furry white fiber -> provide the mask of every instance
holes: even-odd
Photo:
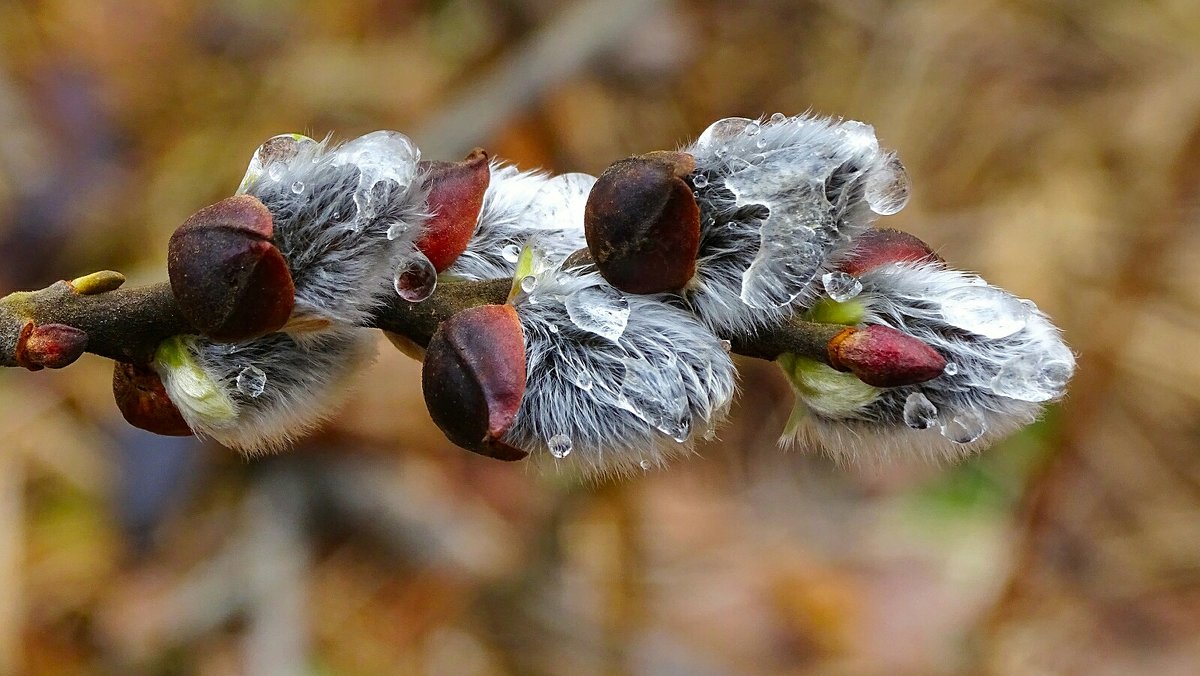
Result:
[[[375,333],[369,329],[347,327],[324,331],[299,343],[286,333],[277,333],[242,343],[220,344],[199,337],[181,336],[167,340],[159,349],[153,364],[172,400],[194,432],[249,455],[280,450],[330,417],[346,392],[351,375],[370,361],[374,353]]]
[[[908,199],[907,176],[895,155],[880,148],[872,127],[863,123],[805,116],[789,117],[778,114],[765,121],[731,117],[714,123],[696,141],[682,150],[695,156],[697,167],[691,176],[701,213],[701,241],[696,274],[683,295],[696,316],[723,336],[743,336],[779,321],[816,299],[821,275],[835,266],[848,251],[851,239],[869,227],[876,215],[899,212]]]
[[[388,282],[405,261],[424,256],[414,249],[427,217],[425,202],[426,194],[418,169],[419,151],[399,132],[377,131],[334,147],[294,134],[273,138],[256,151],[238,193],[248,193],[262,201],[274,219],[274,242],[287,260],[295,287],[295,318],[309,318],[346,326],[362,325],[386,294],[395,293]]]
[[[736,389],[736,371],[724,344],[686,311],[665,302],[667,297],[625,294],[607,284],[591,266],[564,269],[560,264],[536,274],[514,301],[524,331],[528,377],[524,399],[505,442],[525,450],[540,464],[572,465],[587,475],[622,474],[662,465],[672,456],[689,452],[696,434],[705,435],[722,420]]]
[[[450,277],[471,280],[507,278],[514,274],[520,251],[528,244],[534,244],[550,262],[560,262],[576,250],[586,247],[583,228],[583,214],[588,194],[596,179],[588,174],[571,173],[554,176],[538,171],[520,171],[514,166],[493,162],[490,166],[491,175],[476,229],[465,251],[444,274]]]
[[[858,399],[846,398],[840,408],[800,386],[796,405],[808,412],[786,439],[816,445],[837,459],[880,463],[897,457],[918,456],[933,460],[955,460],[987,447],[996,440],[1037,419],[1046,403],[1060,399],[1075,368],[1075,357],[1063,341],[1057,328],[1031,301],[1021,300],[973,275],[936,264],[891,263],[862,274],[862,293],[848,302],[860,306],[862,323],[887,325],[922,340],[945,357],[949,365],[944,375],[922,384],[873,391]],[[833,378],[831,368],[807,366],[808,375]]]

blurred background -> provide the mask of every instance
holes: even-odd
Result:
[[[950,674],[1192,674],[1200,671],[1200,201],[1200,4],[1190,0],[794,0],[728,2],[645,0],[373,0],[354,4],[298,0],[8,0],[0,4],[0,292],[35,287],[103,268],[122,270],[136,283],[163,280],[167,236],[188,214],[233,192],[256,145],[283,131],[346,139],[381,127],[406,131],[431,159],[455,159],[477,144],[526,168],[596,172],[627,154],[677,147],[720,117],[811,111],[867,121],[908,166],[916,192],[909,207],[882,223],[918,233],[951,261],[1036,302],[1057,320],[1081,360],[1069,400],[1032,427],[958,467],[836,468],[813,448],[781,452],[775,443],[792,403],[787,385],[769,364],[746,360],[732,425],[690,460],[622,482],[589,484],[475,456],[450,445],[429,421],[419,394],[419,367],[386,344],[341,416],[290,454],[251,461],[192,439],[157,438],[126,426],[110,398],[111,363],[89,356],[63,372],[0,372],[0,674]]]

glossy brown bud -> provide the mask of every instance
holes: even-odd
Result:
[[[118,362],[114,364],[113,385],[114,398],[123,416],[131,425],[157,434],[171,436],[188,436],[193,434],[177,408],[169,398],[157,373],[148,366]]]
[[[442,323],[431,339],[426,352],[422,375],[422,384],[425,400],[432,419],[453,443],[470,451],[502,460],[518,460],[526,457],[527,452],[505,444],[502,440],[514,421],[525,391],[526,371],[523,331],[514,307],[506,305],[484,305],[463,310]]]
[[[438,272],[445,270],[464,252],[476,229],[485,194],[490,182],[490,168],[486,152],[477,147],[461,162],[424,161],[419,164],[425,174],[425,184],[429,190],[427,203],[431,216],[426,223],[425,232],[417,243],[417,248],[425,254]]]
[[[53,324],[37,325],[28,321],[22,328],[16,347],[16,360],[19,365],[32,371],[40,370],[44,368],[62,368],[76,361],[85,351],[88,341],[88,336],[83,330],[63,324]]]
[[[184,318],[207,337],[222,341],[237,341],[261,336],[278,330],[286,324],[294,306],[294,286],[286,260],[272,241],[273,221],[270,212],[256,197],[238,194],[194,213],[172,235],[169,246],[168,269],[172,289]]]
[[[922,240],[906,232],[892,229],[871,229],[864,232],[854,239],[854,247],[845,261],[838,266],[840,270],[854,276],[858,276],[886,264],[898,262],[943,262],[941,258]]]
[[[695,160],[690,154],[673,152],[658,152],[625,159],[612,165],[602,173],[590,192],[585,209],[585,236],[596,266],[607,281],[621,290],[632,293],[655,293],[681,290],[693,276],[699,247],[699,209],[691,187],[683,178],[695,169]]]
[[[877,387],[895,387],[925,382],[941,375],[946,365],[946,360],[930,346],[916,338],[889,327],[880,325],[869,325],[862,328],[847,327],[828,342],[828,354],[832,367],[842,371],[850,371],[864,383]]]

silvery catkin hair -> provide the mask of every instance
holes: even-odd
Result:
[[[534,244],[547,260],[557,262],[586,245],[582,227],[584,204],[596,177],[581,173],[571,173],[552,176],[540,171],[520,171],[514,166],[494,162],[489,165],[491,175],[476,229],[465,250],[446,272],[447,276],[470,280],[480,280],[512,277],[520,254],[527,244]]]
[[[670,456],[689,452],[696,434],[706,435],[721,422],[736,389],[736,371],[725,344],[686,311],[665,302],[665,297],[625,294],[614,288],[588,266],[555,266],[522,280],[521,293],[513,300],[524,332],[528,379],[518,414],[504,441],[529,453],[543,463],[571,463],[587,474],[622,473],[662,465]]]
[[[1031,301],[1022,300],[974,275],[936,264],[899,262],[881,266],[860,274],[855,285],[841,294],[842,310],[858,308],[860,323],[886,325],[922,340],[944,356],[948,363],[942,376],[916,385],[883,389],[872,388],[828,367],[791,357],[779,360],[797,392],[797,411],[785,440],[812,442],[837,458],[874,461],[914,455],[936,460],[953,460],[977,451],[1038,418],[1045,404],[1060,399],[1075,368],[1075,358],[1052,323]]]
[[[731,118],[715,122],[696,141],[683,149],[697,160],[691,177],[701,215],[701,240],[696,275],[682,294],[695,315],[723,336],[744,336],[781,320],[812,302],[820,288],[815,282],[845,255],[854,237],[868,228],[876,215],[897,213],[908,201],[908,179],[895,154],[881,149],[871,126],[859,122],[777,114],[765,121]]]
[[[261,199],[274,218],[274,242],[287,260],[295,287],[295,318],[323,320],[346,326],[363,325],[387,293],[394,293],[386,281],[413,261],[429,263],[415,247],[426,216],[425,191],[418,169],[419,152],[403,134],[391,131],[377,131],[334,147],[297,135],[276,136],[255,152],[239,191]]]

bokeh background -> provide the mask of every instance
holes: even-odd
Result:
[[[869,121],[909,167],[916,195],[907,209],[883,222],[920,234],[950,260],[1039,303],[1063,328],[1081,363],[1069,400],[1029,429],[960,466],[835,467],[812,448],[781,452],[775,444],[792,399],[771,365],[746,360],[732,426],[690,460],[622,482],[591,484],[480,458],[450,446],[429,421],[419,395],[419,368],[385,343],[342,415],[290,454],[249,462],[212,444],[151,436],[126,426],[110,399],[110,363],[90,356],[63,372],[0,372],[0,674],[332,674],[1190,674],[1200,672],[1200,210],[1200,4],[1190,0],[750,0],[739,2],[640,0],[373,0],[357,4],[296,0],[8,0],[0,4],[0,291],[31,288],[98,269],[120,269],[138,283],[163,279],[167,236],[190,212],[232,193],[255,146],[278,132],[349,138],[381,127],[406,131],[430,158],[455,159],[476,144],[527,167],[596,173],[624,155],[678,146],[720,117],[811,111]]]

